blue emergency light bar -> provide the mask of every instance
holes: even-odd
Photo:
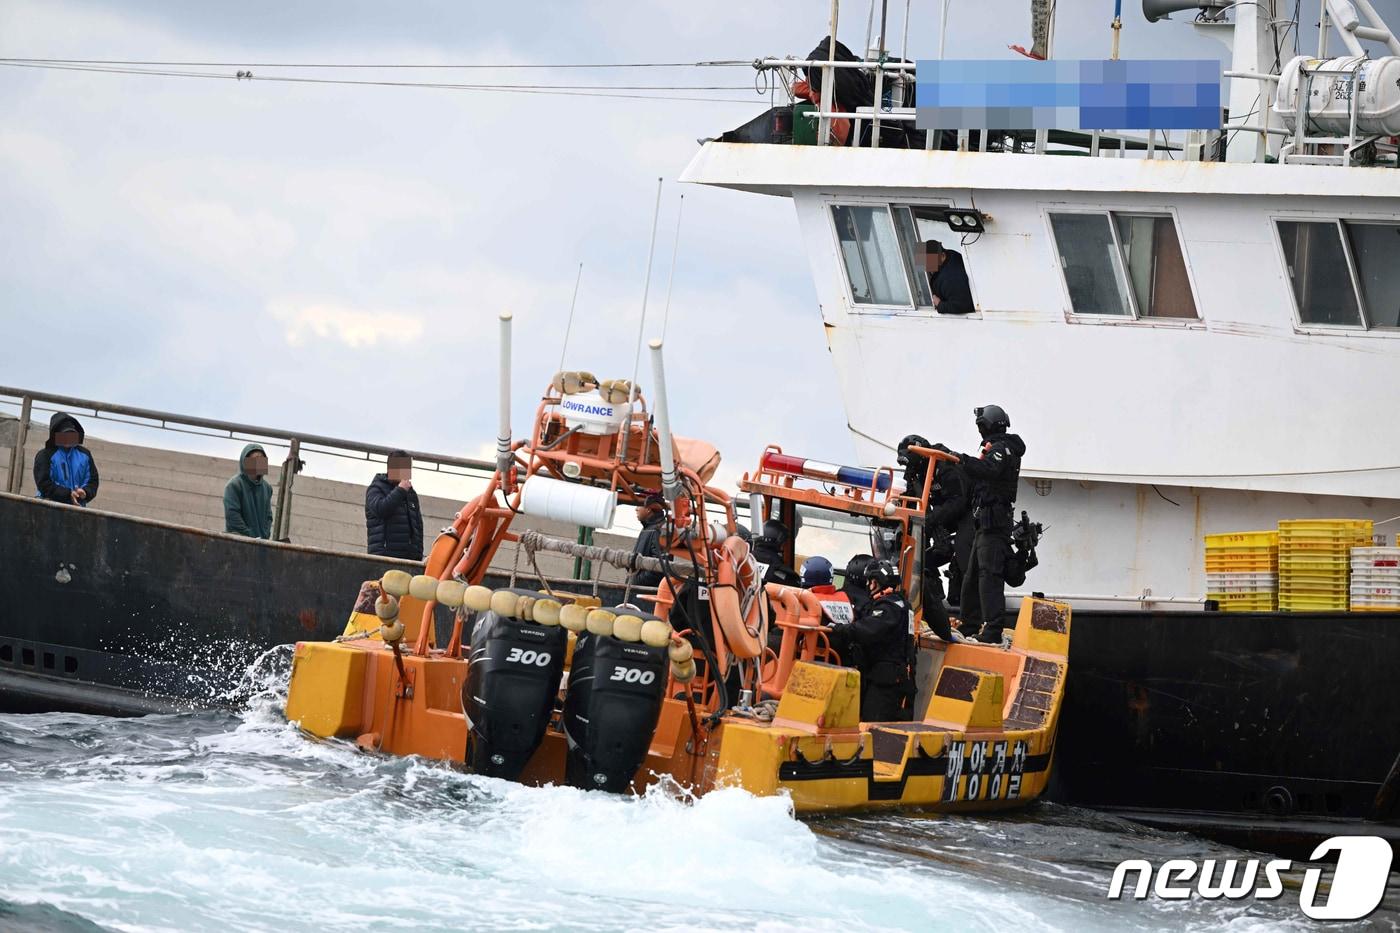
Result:
[[[886,491],[890,488],[891,476],[889,472],[875,469],[837,465],[793,456],[770,451],[764,454],[761,463],[761,468],[779,473],[813,479],[835,482],[854,487]]]

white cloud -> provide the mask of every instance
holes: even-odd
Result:
[[[424,324],[420,316],[398,311],[380,311],[353,309],[326,304],[304,304],[280,298],[269,306],[270,313],[282,323],[287,345],[300,348],[311,340],[334,340],[353,349],[373,347],[382,342],[392,344],[405,345],[417,342],[424,332]]]

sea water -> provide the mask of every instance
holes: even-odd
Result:
[[[1090,812],[1043,803],[1006,816],[874,815],[797,820],[787,801],[725,789],[694,800],[677,788],[659,785],[637,798],[556,787],[530,788],[462,773],[440,763],[366,755],[345,742],[311,740],[283,720],[277,690],[264,689],[241,710],[117,719],[70,714],[0,715],[0,929],[33,930],[768,930],[1248,930],[1307,929],[1294,886],[1275,901],[1113,901],[1106,897],[1114,867],[1123,859],[1222,858],[1244,854],[1188,835],[1160,832]],[[1364,926],[1397,927],[1394,891]],[[275,662],[262,673],[270,687],[286,675]]]

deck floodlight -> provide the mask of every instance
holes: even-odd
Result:
[[[957,233],[982,233],[985,228],[983,215],[974,209],[950,208],[941,212],[940,218],[953,231]]]

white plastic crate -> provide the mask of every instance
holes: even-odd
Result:
[[[1221,591],[1214,588],[1218,586],[1238,587],[1242,586],[1254,589],[1269,590],[1277,588],[1278,574],[1261,573],[1206,573],[1207,589],[1213,591]]]

